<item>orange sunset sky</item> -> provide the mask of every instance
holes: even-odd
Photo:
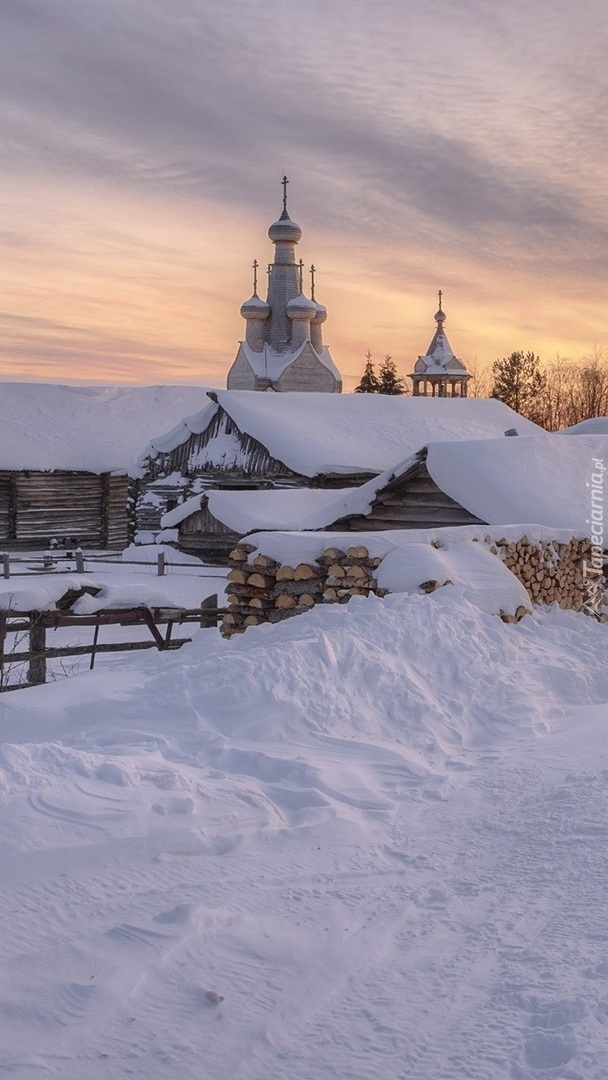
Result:
[[[508,6],[489,0],[351,0],[310,1],[122,0],[5,0],[0,18],[0,157],[0,232],[2,280],[0,303],[0,380],[110,383],[188,383],[222,386],[245,328],[238,309],[252,291],[251,263],[273,258],[266,229],[281,211],[281,176],[289,175],[289,211],[304,231],[297,255],[317,267],[316,297],[329,308],[324,337],[351,390],[360,376],[368,348],[378,360],[390,352],[404,375],[431,340],[438,288],[443,289],[450,344],[466,363],[482,367],[516,349],[577,358],[607,344],[605,290],[608,214],[607,196],[608,34],[604,3],[515,0]]]

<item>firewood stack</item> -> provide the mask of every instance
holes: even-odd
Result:
[[[318,603],[345,603],[353,596],[386,595],[387,590],[379,588],[375,573],[382,560],[370,557],[366,546],[352,546],[345,551],[331,546],[313,563],[302,563],[296,566],[281,564],[267,555],[257,554],[250,563],[249,558],[257,549],[242,542],[230,555],[227,593],[230,612],[222,618],[221,633],[226,637],[243,632],[249,626],[278,622],[309,609]],[[584,611],[587,597],[584,564],[591,561],[591,541],[573,538],[566,543],[555,541],[531,541],[525,536],[515,542],[486,535],[485,544],[524,585],[533,604],[558,603],[562,609]],[[503,621],[516,623],[531,611],[522,605],[514,613],[498,612]],[[453,582],[432,580],[420,583],[421,590],[428,593]],[[608,613],[598,617],[608,622]],[[608,604],[604,593],[603,605]]]
[[[313,563],[301,563],[295,566],[279,563],[267,556],[259,554],[249,563],[249,557],[255,549],[246,544],[241,544],[230,554],[227,592],[230,612],[224,616],[220,631],[226,637],[243,632],[247,627],[267,622],[275,623],[305,611],[319,603],[345,603],[354,595],[385,595],[386,591],[379,588],[373,572],[381,562],[380,558],[370,558],[368,549],[363,546],[353,546],[344,551],[337,548],[327,548],[321,557]]]
[[[345,603],[353,596],[358,595],[366,596],[372,593],[383,596],[387,592],[379,588],[373,573],[382,562],[382,558],[370,558],[368,549],[363,545],[348,547],[346,552],[337,548],[327,548],[317,562],[323,569],[325,577],[323,592],[323,601],[327,603]]]
[[[579,611],[584,610],[586,596],[584,563],[589,564],[591,559],[591,540],[573,538],[566,543],[556,541],[530,541],[525,535],[519,541],[509,541],[503,538],[494,541],[489,535],[484,538],[492,553],[497,555],[525,587],[533,603],[540,604],[550,604],[556,602],[563,609]]]

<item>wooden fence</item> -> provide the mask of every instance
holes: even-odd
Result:
[[[120,557],[112,558],[107,555],[86,554],[79,548],[70,553],[52,551],[41,555],[29,557],[17,556],[7,552],[1,553],[4,579],[21,576],[31,576],[31,571],[61,573],[74,573],[72,566],[60,570],[61,564],[67,563],[75,564],[77,573],[85,574],[85,563],[99,563],[115,566],[137,566],[142,569],[156,565],[157,575],[162,577],[166,574],[168,567],[178,568],[185,572],[199,569],[198,564],[182,563],[172,563],[163,551],[158,553],[155,563],[143,562],[139,560],[126,560]],[[17,570],[13,568],[24,563],[26,570]],[[217,574],[196,574],[202,577],[216,577]],[[205,565],[199,564],[203,569]]]
[[[195,623],[202,628],[214,627],[226,611],[218,607],[218,595],[209,596],[197,609],[152,608],[140,607],[124,609],[110,609],[89,615],[78,615],[68,610],[33,611],[29,612],[0,611],[0,692],[42,684],[47,681],[47,662],[52,659],[74,656],[90,655],[89,668],[93,669],[97,654],[155,648],[161,651],[179,648],[193,639],[188,637],[174,638],[173,633],[176,626]],[[69,627],[93,627],[93,642],[88,645],[48,647],[46,631]],[[110,625],[147,627],[151,637],[146,640],[98,643],[100,627]],[[8,679],[13,664],[28,664],[26,681],[9,684]],[[27,636],[28,648],[23,650],[7,648],[7,636],[20,633]],[[166,627],[163,634],[160,627]]]

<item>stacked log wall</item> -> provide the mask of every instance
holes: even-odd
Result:
[[[390,482],[373,502],[368,515],[352,515],[338,520],[329,527],[329,531],[373,532],[400,529],[416,529],[475,524],[486,524],[442,491],[432,479],[424,463],[420,460],[406,473]]]
[[[103,484],[102,495],[102,546],[114,549],[123,549],[128,546],[130,539],[129,502],[130,496],[130,482],[128,476],[115,476],[107,474],[102,477]]]
[[[0,474],[0,543],[8,550],[25,550],[46,547],[52,538],[74,537],[81,546],[97,547],[124,547],[128,541],[128,478],[124,477],[65,470],[42,472],[27,470]]]

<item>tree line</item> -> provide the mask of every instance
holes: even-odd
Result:
[[[491,372],[476,378],[472,396],[498,398],[528,419],[550,431],[572,426],[590,418],[608,415],[608,355],[605,349],[597,348],[593,354],[578,361],[558,357],[552,362],[543,364],[538,356],[531,352],[518,351],[493,363]]]
[[[543,363],[533,351],[516,351],[494,362],[490,370],[479,372],[472,370],[473,377],[469,384],[469,396],[479,398],[493,397],[503,401],[521,415],[550,431],[572,426],[590,418],[608,415],[608,349],[596,348],[592,355],[576,361],[559,357],[549,363]],[[376,371],[371,352],[367,351],[364,373],[354,392],[395,395],[410,393],[410,388],[406,380],[398,375],[396,365],[390,355],[386,355]]]

